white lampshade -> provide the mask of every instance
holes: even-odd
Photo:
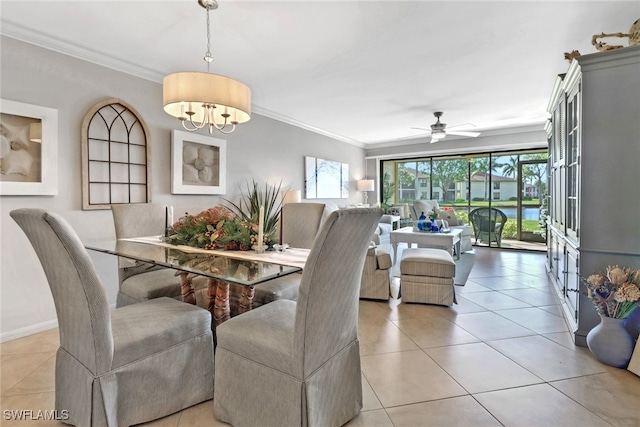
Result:
[[[282,204],[295,203],[300,203],[301,201],[301,191],[299,190],[288,190],[282,193]]]
[[[212,122],[205,116],[206,110],[202,104],[212,105],[216,107],[213,111],[213,120],[215,124],[222,125],[226,123],[238,124],[250,121],[251,109],[251,91],[247,86],[240,82],[224,76],[201,72],[179,72],[163,77],[163,103],[165,112],[180,119],[190,119],[194,122]],[[223,114],[229,114],[228,118],[223,117]]]
[[[370,180],[366,179],[365,180],[361,180],[357,181],[357,191],[374,191],[375,187],[375,183],[374,180]]]

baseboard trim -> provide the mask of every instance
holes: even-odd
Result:
[[[57,319],[49,321],[43,322],[0,334],[0,343],[31,335],[37,333],[52,329],[58,327],[58,323]]]
[[[0,333],[0,343],[20,338],[48,330],[58,327],[58,323],[57,318],[53,320],[47,321],[32,325],[31,325],[11,331]],[[111,310],[115,310],[115,303],[109,305]]]

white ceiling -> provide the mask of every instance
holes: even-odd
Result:
[[[626,32],[640,15],[640,1],[388,1],[315,1],[219,0],[219,9],[211,12],[213,65],[210,72],[231,76],[252,88],[254,112],[301,126],[360,146],[377,147],[388,145],[390,141],[409,140],[425,134],[411,127],[427,128],[434,122],[433,111],[445,111],[442,121],[461,130],[487,130],[543,123],[547,116],[545,109],[556,75],[565,72],[569,64],[562,55],[577,48],[582,54],[595,53],[590,37],[600,33]],[[2,34],[159,82],[165,74],[180,71],[207,71],[203,57],[206,50],[206,11],[193,0],[163,1],[10,1],[0,0]],[[608,39],[609,43],[627,45],[628,39]]]

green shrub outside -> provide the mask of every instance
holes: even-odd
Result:
[[[469,219],[468,217],[468,213],[464,211],[455,211],[456,216],[459,222],[459,223],[463,223],[469,225],[470,225]]]
[[[517,239],[517,225],[515,220],[508,220],[505,224],[503,230],[502,237],[508,239]],[[522,220],[522,226],[521,224],[522,231],[526,231],[533,232],[539,230],[539,226],[538,221],[534,220]]]
[[[504,225],[502,234],[502,238],[505,239],[513,239],[517,238],[517,231],[516,222],[514,221],[510,221],[508,220]]]

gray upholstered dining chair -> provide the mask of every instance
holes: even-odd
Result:
[[[317,234],[324,219],[329,212],[325,212],[326,206],[324,203],[289,203],[282,206],[282,243],[287,243],[290,247],[299,248],[311,248],[316,235]]]
[[[155,266],[145,263],[119,258],[118,263],[119,288],[116,300],[116,307],[121,307],[159,297],[168,297],[181,300],[181,292],[180,277],[176,275],[176,270]],[[140,204],[115,204],[111,206],[115,229],[116,239],[158,235],[164,234],[167,217],[167,205],[142,203]],[[204,277],[196,277],[192,279],[196,294],[196,298],[200,307],[205,307],[206,290],[208,282]]]
[[[382,214],[381,209],[349,209],[332,212],[316,237],[303,272],[297,301],[279,300],[231,319],[217,328],[214,416],[235,426],[340,426],[358,414],[362,407],[362,390],[359,345],[357,333],[360,280],[368,245]]]
[[[329,213],[324,203],[289,203],[282,206],[281,222],[283,242],[294,248],[301,248],[310,249],[323,221]],[[300,274],[292,274],[258,284],[254,287],[255,291],[252,307],[256,308],[260,306],[279,299],[297,300],[300,278]],[[239,299],[241,288],[235,287],[230,290],[233,301]]]
[[[41,262],[53,296],[59,325],[60,346],[56,354],[55,387],[55,409],[68,411],[69,419],[64,422],[79,426],[128,426],[160,418],[213,397],[213,343],[210,312],[169,298],[158,298],[110,311],[104,288],[95,270],[91,259],[71,226],[60,215],[39,209],[18,209],[9,213],[26,234]]]

